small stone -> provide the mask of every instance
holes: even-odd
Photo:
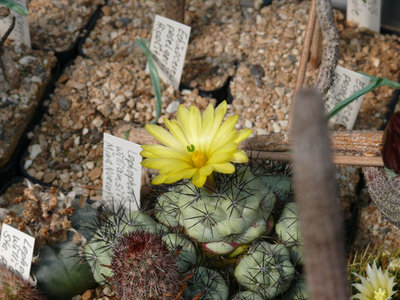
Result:
[[[281,130],[281,129],[278,123],[274,122],[273,125],[272,123],[273,129],[275,133],[279,133]]]
[[[42,83],[42,79],[40,77],[36,76],[32,76],[31,81],[36,83],[40,83],[38,84]]]
[[[279,97],[283,97],[285,93],[285,88],[281,87],[275,87],[275,89],[274,89],[276,93],[277,93]]]
[[[59,108],[60,108],[65,111],[69,110],[71,106],[71,102],[67,99],[66,98],[61,96],[61,97],[58,98],[58,104]]]
[[[380,59],[373,57],[371,58],[372,64],[375,66],[373,67],[378,67],[380,64]]]
[[[39,144],[35,144],[31,146],[29,157],[32,161],[33,160],[42,152],[42,150]]]
[[[86,135],[89,131],[89,129],[87,128],[83,128],[82,133],[82,135]]]
[[[98,167],[94,168],[94,169],[90,171],[88,175],[90,180],[93,181],[99,178],[100,178],[100,177],[102,173],[102,169]]]
[[[252,128],[252,122],[251,121],[247,119],[245,122],[244,127],[247,128]]]
[[[32,56],[26,56],[22,57],[19,61],[19,63],[22,65],[27,65],[32,61],[36,60],[36,58]]]
[[[82,83],[76,81],[70,80],[67,85],[68,85],[73,88],[79,90],[83,89],[86,85]]]
[[[63,183],[69,183],[70,181],[70,174],[68,173],[63,173],[59,175],[60,179]]]
[[[112,290],[107,286],[103,289],[103,292],[106,297],[107,296],[113,296],[114,294]]]
[[[46,183],[51,183],[56,177],[56,173],[49,171],[48,171],[44,173],[43,180]]]
[[[253,64],[249,66],[250,72],[250,74],[253,78],[258,79],[259,79],[265,75],[265,71],[264,70],[260,64]]]
[[[32,160],[26,160],[24,164],[24,168],[25,170],[29,169],[29,168],[32,164]]]
[[[100,118],[99,117],[95,118],[92,122],[92,124],[96,127],[101,127],[102,123],[103,125],[103,120]]]
[[[83,294],[81,299],[84,300],[92,300],[94,297],[94,290],[87,290],[87,292],[86,290],[84,294]]]
[[[166,112],[171,114],[177,112],[178,107],[179,105],[179,101],[173,101],[167,106],[166,111]]]
[[[74,164],[76,163],[72,164],[71,165],[71,170],[74,172],[80,172],[82,171],[82,167],[78,164]]]
[[[86,167],[90,170],[92,170],[94,167],[94,163],[91,161],[90,161],[86,163]]]

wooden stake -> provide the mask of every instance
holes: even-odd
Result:
[[[321,30],[320,25],[318,20],[317,19],[315,26],[312,41],[310,52],[309,64],[313,69],[317,69],[319,65],[320,61],[321,41]]]
[[[307,67],[307,63],[309,58],[311,44],[314,33],[315,26],[317,19],[316,4],[316,0],[312,0],[309,13],[308,22],[303,43],[302,53],[301,55],[298,72],[297,73],[295,88],[295,92],[303,86],[305,76]],[[288,119],[288,129],[291,125],[291,121],[293,117],[293,110],[295,99],[293,98],[291,102],[290,107]]]

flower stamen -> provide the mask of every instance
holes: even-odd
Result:
[[[195,167],[195,168],[199,168],[198,169],[202,167],[206,164],[207,161],[205,156],[200,152],[195,150],[192,156],[192,160]]]
[[[374,300],[383,300],[387,299],[387,293],[384,289],[380,288],[376,291],[374,291]]]

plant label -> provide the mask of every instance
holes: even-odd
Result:
[[[337,66],[335,70],[335,77],[332,85],[327,94],[327,100],[325,106],[327,112],[334,108],[338,103],[346,99],[359,90],[368,84],[370,80],[369,77],[363,75],[339,66]],[[364,95],[348,105],[330,120],[330,123],[344,125],[347,130],[351,130],[355,123]]]
[[[103,201],[108,204],[113,205],[117,209],[122,206],[129,211],[138,210],[140,206],[141,172],[142,167],[140,163],[143,159],[140,155],[141,150],[141,146],[135,143],[104,133],[103,144]]]
[[[9,36],[9,39],[13,40],[16,42],[25,44],[27,47],[31,48],[31,44],[29,28],[28,18],[27,16],[23,16],[12,10],[10,10],[10,14],[7,18],[0,19],[0,36],[3,36],[9,28],[12,22],[12,16],[15,16],[16,20],[14,29]],[[13,0],[22,6],[27,7],[25,1],[26,0]]]
[[[167,84],[172,85],[175,89],[179,88],[182,73],[191,29],[190,27],[170,19],[157,15],[156,15],[153,28],[150,46],[150,50],[153,55],[153,58],[161,79]]]
[[[29,280],[30,271],[33,253],[34,248],[35,238],[8,225],[3,222],[1,235],[0,240],[0,264],[4,265],[13,271],[23,279],[27,281]]]
[[[346,19],[353,22],[357,23],[361,27],[365,27],[373,31],[378,32],[380,31],[381,15],[381,8],[382,0],[347,0],[347,10]]]

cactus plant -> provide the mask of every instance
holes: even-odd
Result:
[[[250,248],[249,252],[244,256],[236,267],[234,273],[238,283],[247,289],[257,293],[268,299],[276,297],[286,291],[289,287],[295,273],[295,269],[290,261],[289,252],[282,244],[273,244],[263,241]]]
[[[303,260],[302,240],[300,230],[298,223],[297,211],[296,202],[290,202],[285,204],[284,208],[277,223],[276,222],[275,230],[281,242],[285,244],[285,246],[289,248],[290,257],[294,265],[303,264],[304,258]]]
[[[161,195],[157,204],[155,214],[159,221],[170,227],[182,226],[190,237],[201,243],[204,249],[210,253],[226,255],[231,253],[241,245],[250,243],[263,234],[268,234],[272,227],[269,217],[276,201],[276,196],[264,183],[261,176],[256,176],[252,174],[249,167],[240,167],[232,174],[215,174],[216,191],[212,194],[204,188],[197,188],[192,183],[187,183]]]
[[[143,231],[135,231],[123,235],[118,242],[113,248],[113,253],[111,261],[111,267],[113,271],[112,284],[115,289],[120,300],[141,299],[164,299],[177,297],[178,299],[181,290],[180,275],[176,258],[159,235]]]
[[[4,266],[0,264],[0,299],[11,300],[45,300],[46,298],[41,294],[39,290],[31,286],[30,283],[25,281],[18,276],[9,269]]]
[[[170,233],[163,236],[162,239],[166,244],[169,250],[173,252],[173,253],[177,253],[177,259],[178,267],[181,273],[183,273],[194,267],[197,264],[198,260],[197,250],[194,244],[188,239],[183,235],[175,233]]]
[[[237,294],[231,299],[234,300],[263,300],[263,298],[258,294],[254,292],[250,291],[245,291]]]
[[[188,281],[188,285],[183,293],[184,299],[213,300],[227,300],[229,295],[229,289],[226,283],[221,275],[217,271],[200,266],[200,267],[190,270],[187,274],[194,274],[192,278]]]
[[[305,281],[304,276],[303,274],[299,275],[300,276],[294,278],[291,285],[287,291],[282,295],[281,299],[286,300],[284,299],[297,300],[309,300],[310,298],[309,294],[307,290]]]
[[[139,230],[146,231],[152,233],[158,233],[162,231],[161,225],[156,223],[150,216],[138,211],[134,211],[127,213],[123,210],[112,211],[106,208],[105,214],[110,216],[104,220],[101,212],[97,219],[97,222],[92,226],[96,229],[93,238],[89,241],[85,247],[85,256],[92,270],[94,278],[98,283],[102,284],[106,282],[106,278],[112,277],[112,270],[108,267],[111,262],[112,248],[124,234]]]

